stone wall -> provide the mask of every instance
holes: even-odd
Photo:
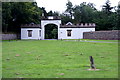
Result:
[[[1,37],[2,35],[2,40],[11,40],[18,39],[19,38],[17,34],[0,34]]]
[[[120,35],[119,37],[120,32],[119,34],[120,30],[113,30],[111,31],[102,31],[88,32],[84,32],[83,35],[83,39],[92,39],[105,40],[118,40],[119,39],[120,41]]]

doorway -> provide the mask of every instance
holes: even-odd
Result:
[[[54,24],[49,24],[45,25],[45,39],[58,39],[58,26]]]

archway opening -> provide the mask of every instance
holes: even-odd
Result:
[[[45,39],[58,39],[58,26],[54,24],[49,24],[45,25]]]

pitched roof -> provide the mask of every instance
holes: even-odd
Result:
[[[73,25],[73,23],[69,22],[65,25]]]

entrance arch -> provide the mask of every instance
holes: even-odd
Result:
[[[58,39],[58,29],[57,25],[53,24],[49,24],[45,25],[45,34],[44,32],[45,36],[45,39]]]
[[[45,20],[41,20],[41,39],[45,39],[45,26],[51,24],[57,25],[56,26],[58,30],[58,38],[56,39],[60,39],[60,30],[61,20],[59,19],[54,20],[56,19],[47,19]]]

